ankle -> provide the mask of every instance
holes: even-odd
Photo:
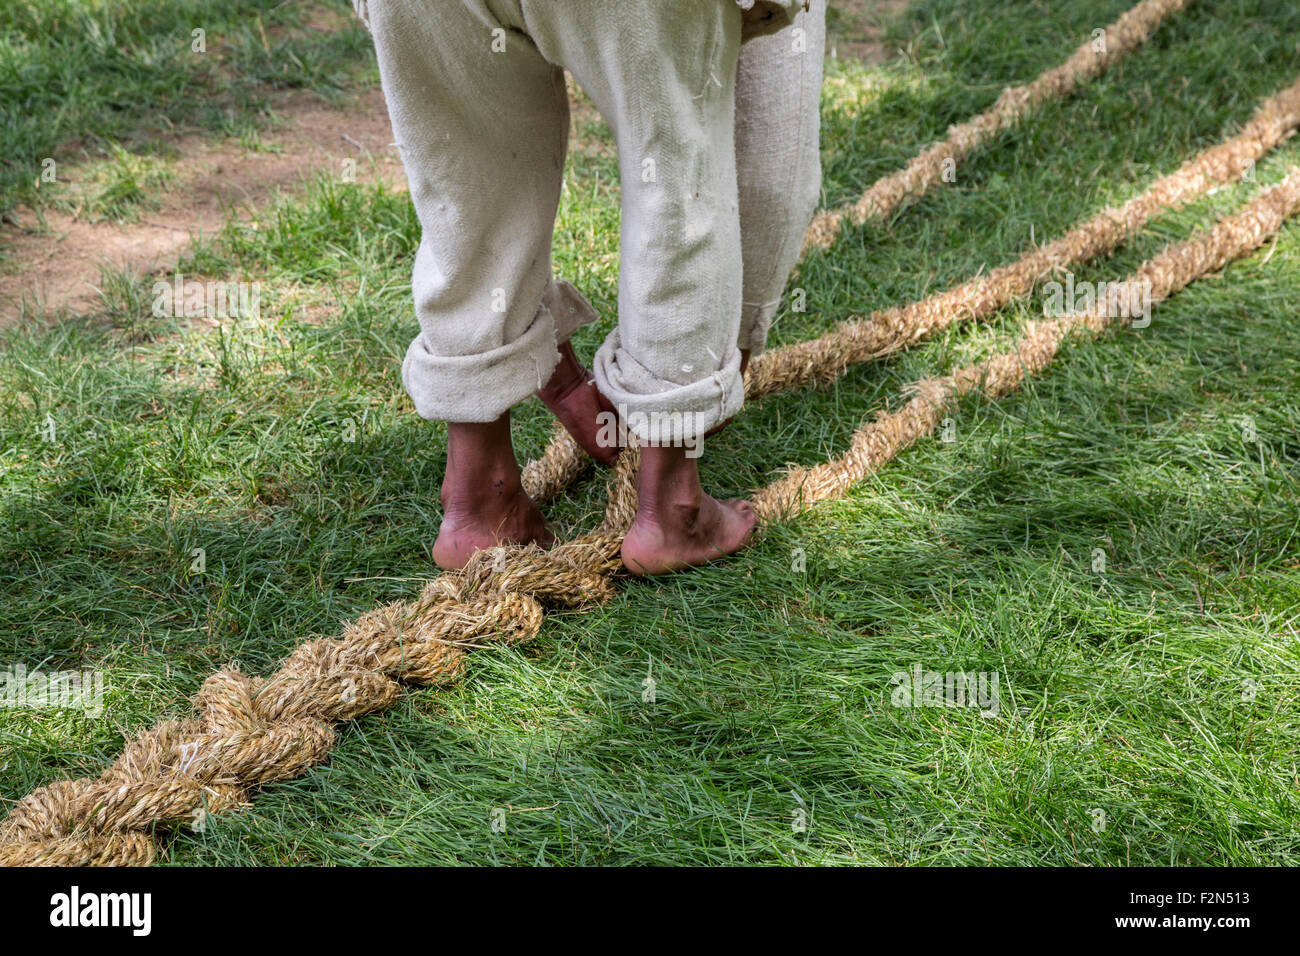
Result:
[[[638,476],[638,514],[650,520],[666,521],[676,525],[693,525],[698,518],[705,496],[699,477],[697,459],[687,457],[683,448],[648,446],[642,449],[642,461]]]
[[[520,473],[516,465],[514,469],[493,468],[478,472],[468,480],[463,476],[454,474],[449,470],[444,477],[440,490],[440,498],[445,514],[465,512],[478,512],[512,500],[523,492]]]
[[[561,399],[579,385],[584,384],[587,380],[586,370],[577,359],[576,354],[569,343],[565,342],[559,348],[560,360],[547,382],[535,392],[544,402],[553,402]]]
[[[448,443],[447,462],[440,494],[444,510],[476,510],[491,506],[493,502],[509,500],[522,492],[521,475],[511,441],[508,411],[493,423],[448,423]]]

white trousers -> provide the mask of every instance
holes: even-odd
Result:
[[[820,191],[818,100],[824,44],[824,0],[816,0],[774,32],[751,23],[731,0],[368,0],[367,10],[388,107],[423,233],[411,279],[420,332],[406,353],[402,379],[421,416],[460,422],[490,422],[546,382],[558,362],[557,345],[596,314],[575,288],[552,277],[551,244],[567,146],[569,110],[563,71],[571,72],[612,128],[618,149],[622,196],[618,322],[593,362],[598,388],[634,423],[660,418],[651,438],[659,442],[689,441],[737,411],[743,400],[738,349],[761,350]]]

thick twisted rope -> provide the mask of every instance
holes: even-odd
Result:
[[[250,789],[294,776],[325,759],[337,741],[334,725],[392,705],[401,694],[399,682],[434,685],[460,675],[465,652],[493,641],[517,642],[535,637],[543,621],[543,605],[583,606],[608,600],[614,592],[609,578],[618,567],[622,528],[592,533],[544,552],[535,547],[490,550],[476,554],[464,571],[431,580],[416,599],[375,608],[347,626],[339,638],[308,641],[294,650],[274,676],[263,680],[225,669],[208,678],[194,699],[195,718],[163,723],[137,737],[99,778],[62,781],[37,789],[18,802],[0,828],[0,865],[131,865],[151,863],[155,852],[152,830],[158,825],[200,821],[203,815],[246,803]],[[610,521],[631,520],[611,508]]]
[[[1032,249],[1016,261],[954,287],[907,305],[879,310],[866,318],[850,317],[819,338],[778,348],[753,358],[744,384],[748,402],[793,387],[830,384],[854,365],[910,347],[959,322],[986,319],[1013,300],[1028,295],[1038,283],[1054,273],[1114,252],[1156,215],[1182,206],[1218,185],[1238,179],[1257,161],[1300,128],[1300,81],[1262,103],[1239,134],[1201,152],[1119,207],[1107,208],[1049,244]],[[545,501],[555,496],[587,468],[588,460],[566,431],[559,427],[547,449],[523,469],[524,487],[536,501]]]
[[[477,553],[464,570],[431,580],[417,599],[373,609],[346,628],[340,638],[313,640],[298,647],[275,675],[262,681],[227,669],[208,678],[194,700],[197,718],[166,722],[138,736],[99,778],[55,782],[20,799],[0,828],[0,865],[146,865],[155,858],[154,828],[196,819],[244,803],[253,788],[291,777],[324,760],[336,742],[335,724],[390,706],[401,693],[398,680],[419,684],[449,681],[461,674],[464,652],[493,641],[518,642],[537,636],[546,606],[584,607],[611,599],[622,537],[635,512],[637,449],[628,449],[614,469],[605,521],[599,530],[544,551],[534,546],[493,549]],[[945,410],[960,397],[978,391],[990,399],[1007,393],[1051,363],[1065,338],[1073,332],[1101,332],[1115,321],[1103,314],[1104,304],[1089,313],[1029,324],[1014,347],[948,375],[915,383],[912,399],[897,412],[881,413],[857,431],[846,454],[813,468],[794,468],[755,496],[755,508],[764,520],[805,509],[814,502],[837,496],[936,427]],[[1240,212],[1144,263],[1129,281],[1150,283],[1152,302],[1159,302],[1198,278],[1257,248],[1300,208],[1300,170],[1294,170],[1284,182],[1261,193]]]

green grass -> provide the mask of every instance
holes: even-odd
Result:
[[[609,606],[552,615],[533,644],[477,652],[462,683],[410,694],[391,710],[347,726],[329,764],[259,793],[254,806],[166,839],[167,863],[718,863],[1281,864],[1296,859],[1300,570],[1300,356],[1295,341],[1300,227],[1291,223],[1270,246],[1158,306],[1151,327],[1072,343],[1047,373],[996,405],[968,402],[955,414],[956,442],[923,441],[840,500],[770,528],[744,556],[665,580],[627,582]],[[4,660],[50,668],[101,667],[106,685],[104,718],[0,711],[0,795],[9,801],[58,775],[96,773],[132,731],[180,713],[207,673],[230,661],[264,675],[300,640],[418,588],[438,520],[445,431],[414,416],[397,374],[414,322],[407,281],[419,230],[405,197],[365,183],[321,182],[195,250],[181,272],[262,282],[262,318],[209,328],[151,316],[150,278],[116,276],[101,312],[0,338],[0,642]],[[881,226],[858,228],[801,268],[810,310],[779,319],[773,344],[819,335],[842,316],[913,299],[1015,257],[1221,139],[1300,70],[1300,13],[1268,0],[1195,4],[1116,69],[965,163],[949,185]],[[913,58],[878,69],[833,63],[825,98],[826,203],[838,203],[1016,83],[1063,59],[1090,29],[1112,21],[1128,2],[1052,4],[922,0],[892,29],[890,44]],[[737,494],[772,480],[785,460],[811,464],[843,450],[853,429],[918,377],[988,354],[1043,308],[1038,295],[980,326],[959,328],[888,362],[855,369],[833,388],[778,395],[749,408],[709,446],[704,469],[711,490]],[[617,170],[608,150],[577,144],[556,236],[556,265],[612,317],[617,282]],[[1242,203],[1300,159],[1293,142],[1259,165],[1259,184],[1239,183],[1156,222],[1116,257],[1075,270],[1080,279],[1112,279]],[[920,663],[926,670],[997,672],[1000,713],[890,706],[891,675]],[[590,526],[604,502],[600,481],[587,480],[547,510],[563,533]],[[515,419],[520,458],[538,453],[550,429],[544,410],[529,402]],[[302,294],[338,299],[340,310],[323,326],[301,320]],[[612,319],[578,340],[588,354]],[[657,682],[655,703],[641,700],[648,670]],[[492,829],[494,809],[507,809],[505,833]],[[188,570],[201,546],[207,570]]]
[[[92,167],[87,181],[72,185],[50,204],[92,221],[111,220],[120,222],[138,221],[140,212],[156,209],[159,195],[175,182],[174,170],[165,161],[155,156],[135,154],[115,144],[109,144],[107,160]]]

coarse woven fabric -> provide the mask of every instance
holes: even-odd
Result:
[[[411,280],[420,330],[403,363],[403,380],[421,416],[456,421],[491,421],[539,387],[556,367],[556,344],[596,313],[576,289],[551,275],[551,238],[567,146],[568,104],[562,71],[567,68],[600,109],[617,140],[623,195],[618,322],[592,363],[599,389],[618,406],[639,438],[664,442],[688,442],[735,413],[743,402],[739,347],[760,349],[820,190],[817,107],[824,42],[824,6],[793,3],[783,28],[741,46],[742,17],[732,5],[694,0],[612,6],[589,0],[554,5],[536,0],[462,0],[434,5],[432,0],[372,0],[366,11],[375,42],[385,94],[423,232]],[[764,103],[780,104],[779,116],[754,117],[747,110]]]

